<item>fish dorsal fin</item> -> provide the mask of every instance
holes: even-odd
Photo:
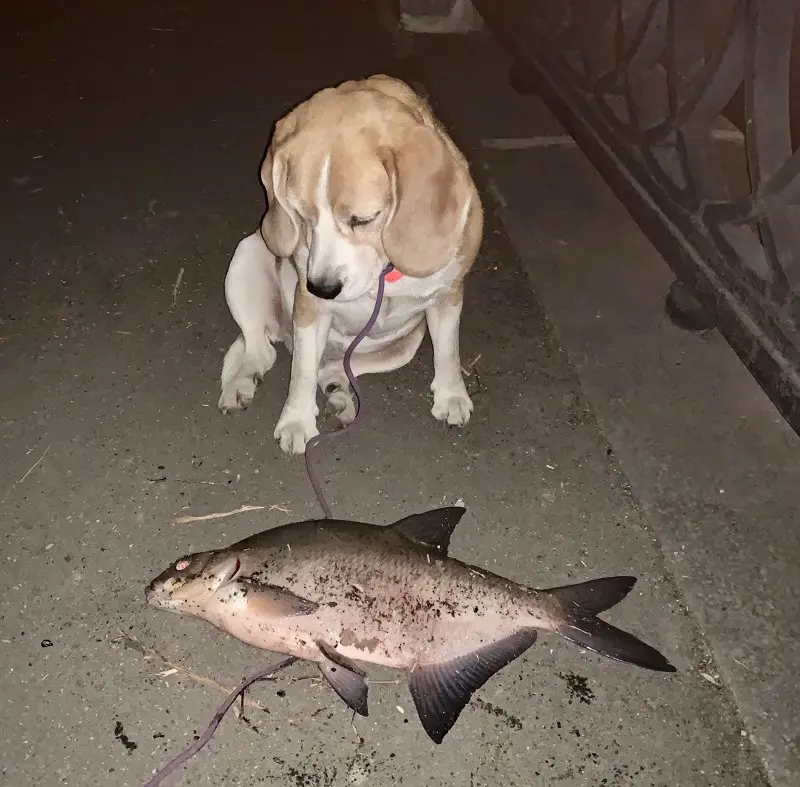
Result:
[[[285,588],[273,585],[262,584],[248,580],[242,579],[237,581],[245,595],[247,607],[256,614],[272,618],[291,617],[311,614],[318,609],[319,604],[296,595]]]
[[[331,686],[343,701],[355,712],[363,716],[368,716],[368,688],[364,679],[364,672],[353,662],[322,641],[316,641],[325,659],[318,663],[320,670]]]
[[[393,530],[411,541],[434,550],[444,555],[448,552],[451,537],[454,530],[467,509],[458,505],[431,510],[423,513],[411,515],[388,526]]]
[[[435,743],[440,744],[455,723],[474,692],[486,683],[489,678],[522,654],[536,642],[537,633],[535,629],[525,628],[506,638],[486,645],[473,652],[445,663],[419,666],[408,673],[409,688],[421,722],[426,732]]]

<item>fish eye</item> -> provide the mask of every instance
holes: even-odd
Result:
[[[175,570],[182,571],[186,569],[190,565],[190,561],[184,558],[178,561],[175,566]]]

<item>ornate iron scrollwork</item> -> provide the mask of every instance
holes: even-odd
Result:
[[[717,317],[717,325],[796,431],[800,430],[800,158],[792,139],[792,88],[800,95],[800,66],[793,84],[791,64],[795,0],[473,0],[487,23],[517,58],[516,73],[528,73],[545,99],[672,266],[679,280]]]

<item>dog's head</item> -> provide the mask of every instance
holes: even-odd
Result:
[[[262,223],[262,234],[268,248],[278,257],[308,256],[307,265],[300,265],[308,291],[319,297],[347,301],[360,297],[373,286],[382,268],[390,261],[401,273],[413,277],[427,277],[444,267],[458,250],[474,190],[465,160],[439,127],[423,99],[402,82],[389,77],[377,76],[320,91],[277,123],[261,172],[270,205]]]

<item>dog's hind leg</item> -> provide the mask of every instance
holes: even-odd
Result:
[[[351,365],[353,374],[357,378],[367,374],[374,374],[397,370],[410,362],[418,350],[426,331],[426,322],[422,319],[419,324],[409,333],[389,346],[377,351],[360,354],[356,351],[352,356]],[[327,399],[326,412],[333,415],[344,425],[352,423],[356,413],[354,396],[344,369],[342,359],[325,361],[321,366],[318,379],[320,389]]]
[[[240,241],[233,255],[225,278],[225,292],[227,305],[241,332],[225,355],[221,377],[222,392],[218,404],[220,410],[225,413],[240,411],[249,405],[264,374],[273,366],[277,355],[273,343],[283,338],[283,310],[280,293],[276,259],[267,248],[258,231]]]

